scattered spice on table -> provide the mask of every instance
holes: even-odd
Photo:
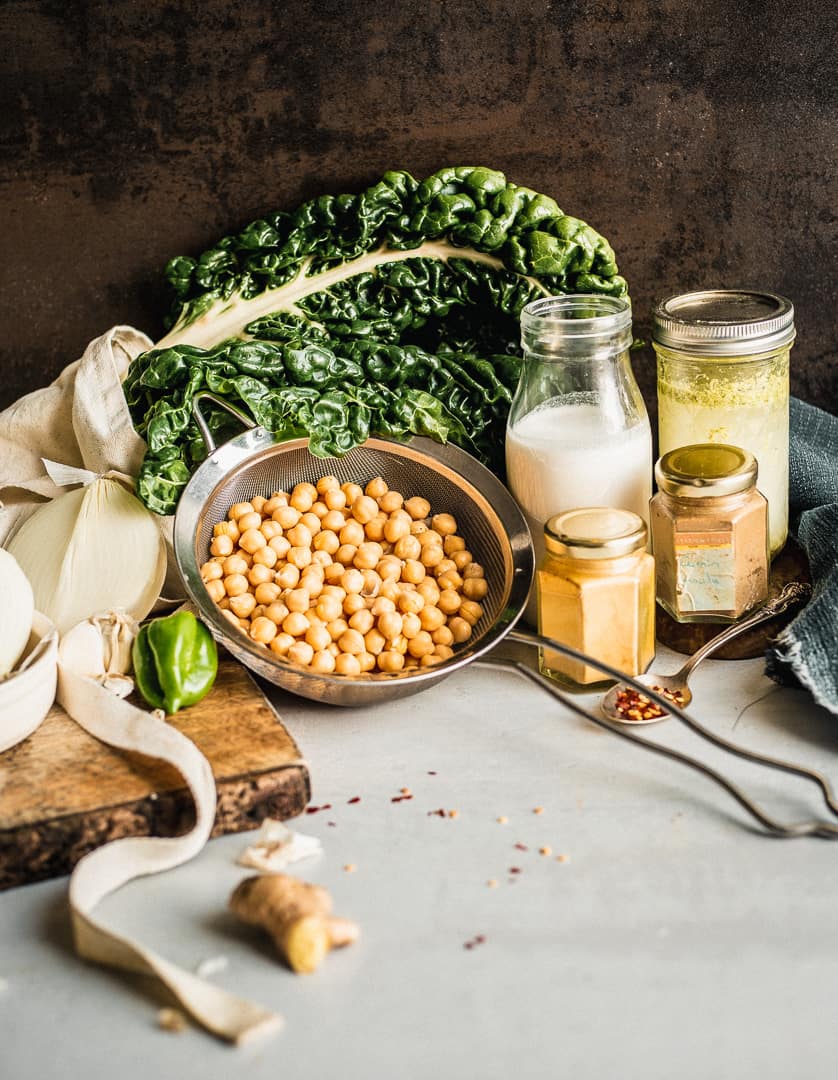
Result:
[[[327,821],[327,826],[332,827],[336,827],[337,823],[333,821],[329,820],[331,821]]]
[[[569,856],[566,854],[561,854],[556,856],[556,861],[562,863],[569,861]]]
[[[455,809],[450,809],[448,812],[448,817],[453,819],[457,817],[459,812]]]
[[[540,815],[544,813],[544,807],[542,806],[538,806],[533,809],[533,813],[537,815]]]
[[[528,851],[528,846],[520,842],[517,842],[514,846],[517,850],[524,851]]]
[[[504,815],[502,815],[496,818],[497,823],[504,824],[508,823],[508,817]]]
[[[332,808],[331,804],[324,804],[320,806],[310,806],[306,808],[306,814],[313,814],[317,813],[321,811],[327,810]]]
[[[496,888],[498,885],[498,880],[493,878],[487,881],[487,886],[490,888]]]
[[[552,849],[549,845],[545,845],[539,848],[539,854],[543,856],[548,856],[552,853]]]
[[[437,772],[433,770],[428,770],[426,775],[436,776]]]
[[[444,818],[447,817],[447,811],[443,808],[437,808],[439,809],[428,811],[426,816],[436,816]]]
[[[474,936],[471,940],[467,941],[463,944],[464,948],[469,950],[474,948],[476,946],[485,943],[486,939],[485,935],[479,934]]]
[[[408,801],[414,798],[412,794],[402,794],[391,798],[391,802],[395,803],[399,803],[403,801]]]
[[[509,868],[509,872],[510,874],[514,874],[516,875],[521,873],[522,872],[520,867],[511,867]]]
[[[361,801],[361,797],[359,796],[355,796],[347,800],[348,804],[356,804],[360,802]]]
[[[407,796],[412,794],[409,788],[407,787],[402,787],[399,792],[403,795]]]
[[[357,867],[354,863],[344,864],[343,870],[348,873],[352,873],[356,871]]]
[[[180,1033],[186,1030],[188,1024],[185,1015],[179,1010],[167,1007],[159,1010],[157,1016],[157,1022],[159,1027],[163,1030],[174,1033]]]

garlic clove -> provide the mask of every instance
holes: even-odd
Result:
[[[59,662],[79,674],[96,679],[103,678],[106,673],[102,635],[98,628],[89,620],[79,623],[62,636],[58,649]]]

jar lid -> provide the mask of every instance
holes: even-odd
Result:
[[[726,496],[749,490],[755,486],[758,473],[757,461],[753,454],[742,448],[727,444],[704,443],[688,445],[674,449],[663,455],[655,465],[655,477],[659,490],[678,497],[697,498]]]
[[[636,514],[627,510],[605,507],[569,509],[553,516],[544,525],[545,546],[551,553],[583,559],[601,559],[619,557],[646,547],[647,531],[644,521]]]
[[[744,356],[773,350],[790,344],[795,336],[793,304],[787,299],[773,293],[732,290],[708,290],[667,297],[655,307],[653,323],[653,341],[661,345],[677,349],[692,355],[709,357]]]
[[[569,346],[575,353],[598,352],[604,348],[610,351],[626,350],[632,343],[632,310],[629,298],[583,293],[540,298],[527,304],[521,312],[521,344],[526,352],[543,357],[560,356]]]

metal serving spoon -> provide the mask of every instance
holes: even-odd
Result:
[[[684,708],[692,701],[692,694],[688,684],[689,677],[698,665],[727,642],[757,625],[774,617],[794,605],[804,602],[811,594],[811,587],[807,584],[794,582],[785,586],[776,597],[740,621],[727,626],[722,632],[712,638],[693,654],[679,670],[669,675],[650,673],[634,677],[635,681],[673,700],[674,704]],[[600,703],[601,710],[608,719],[621,723],[640,724],[656,722],[670,715],[656,703],[637,701],[637,692],[625,684],[617,683],[604,696]],[[630,709],[641,715],[631,716]]]

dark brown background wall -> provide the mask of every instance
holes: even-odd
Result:
[[[628,1],[624,2],[318,2],[234,4],[213,0],[174,2],[7,0],[0,8],[0,202],[1,406],[52,378],[94,336],[116,322],[132,323],[155,337],[161,333],[160,271],[171,254],[191,253],[269,209],[288,208],[317,193],[357,190],[393,166],[423,176],[445,164],[480,163],[503,169],[512,180],[553,195],[565,211],[589,220],[610,238],[631,288],[638,333],[647,336],[651,303],[660,294],[703,286],[762,286],[790,296],[798,309],[799,340],[793,354],[793,390],[838,412],[836,233],[838,221],[838,29],[829,2]],[[636,362],[647,394],[653,385],[651,357],[642,353]]]

